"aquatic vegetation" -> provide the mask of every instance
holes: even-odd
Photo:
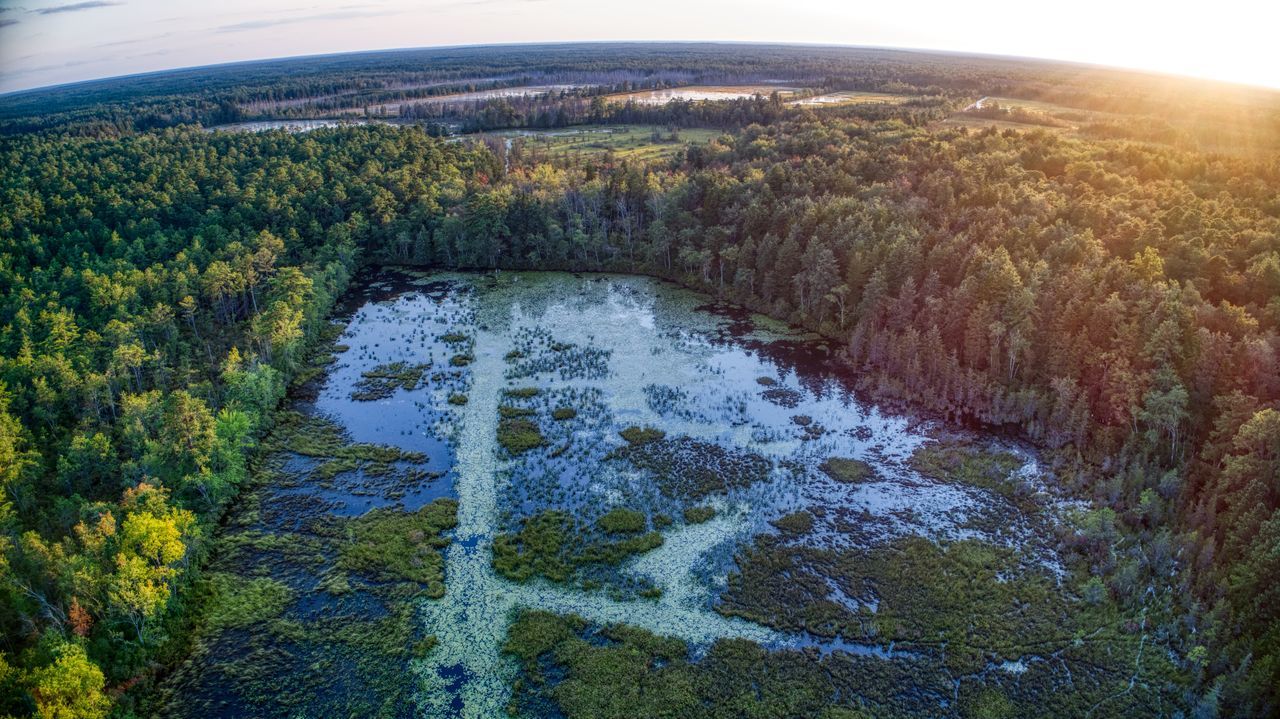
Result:
[[[428,596],[439,598],[444,592],[443,558],[439,550],[449,544],[443,533],[456,525],[457,502],[450,499],[440,499],[412,513],[389,509],[375,509],[359,517],[346,521],[346,539],[339,545],[336,566],[340,569],[358,573],[376,581],[408,581],[423,585]]]
[[[396,390],[412,391],[418,387],[424,375],[431,367],[431,363],[408,364],[402,361],[379,365],[361,373],[361,378],[354,386],[350,394],[351,399],[358,401],[374,401],[392,396]]]
[[[675,417],[688,421],[698,418],[699,414],[693,406],[691,394],[683,389],[665,385],[651,384],[646,385],[643,389],[648,407],[659,416],[668,417]]]
[[[804,510],[790,513],[772,521],[773,525],[786,534],[799,535],[805,534],[812,530],[814,523],[814,516],[810,513]]]
[[[647,524],[646,516],[640,512],[616,506],[600,518],[596,523],[597,527],[606,533],[615,534],[621,533],[632,534],[643,531]]]
[[[810,717],[814,719],[851,719],[869,717],[890,708],[897,715],[907,709],[929,707],[928,683],[907,683],[911,676],[909,667],[886,676],[879,660],[837,655],[822,659],[797,651],[770,652],[748,641],[726,640],[715,643],[696,662],[685,642],[622,625],[597,625],[575,616],[558,616],[545,612],[525,611],[513,622],[503,649],[519,662],[522,670],[513,705],[519,715],[543,716],[539,708],[548,702],[570,719],[628,719],[632,717]],[[920,699],[899,695],[901,686],[921,686]]]
[[[514,338],[516,347],[505,354],[505,358],[511,365],[505,376],[510,379],[531,378],[546,374],[553,374],[562,380],[584,379],[589,380],[602,380],[609,374],[609,360],[613,351],[554,339],[548,331],[522,328]]]
[[[407,669],[436,641],[416,619],[416,600],[444,594],[444,550],[458,505],[448,497],[447,460],[405,446],[353,441],[352,433],[378,434],[344,419],[363,412],[348,390],[369,377],[395,385],[398,390],[382,412],[402,407],[432,416],[446,399],[420,380],[426,362],[404,358],[404,353],[423,352],[412,332],[397,331],[394,313],[373,314],[379,322],[359,313],[349,328],[352,349],[341,363],[325,363],[327,379],[312,378],[296,409],[277,412],[273,431],[261,442],[252,492],[248,493],[215,544],[210,572],[201,580],[199,595],[207,617],[193,654],[164,690],[165,716],[184,717],[228,715],[289,718],[296,716],[407,716],[415,713],[417,681]],[[403,338],[383,351],[360,335],[372,328]],[[387,436],[411,446],[442,447],[390,432]],[[429,396],[430,410],[408,398]],[[447,382],[464,382],[466,378],[455,374]]]
[[[696,440],[689,437],[648,439],[647,435],[640,440],[617,449],[616,454],[639,468],[652,472],[656,486],[667,496],[691,499],[701,499],[711,494],[735,488],[742,488],[768,479],[771,465],[767,459],[748,450],[728,449],[720,445]]]
[[[685,522],[689,524],[699,524],[710,520],[715,517],[716,511],[714,507],[710,505],[704,505],[685,508],[682,514]]]
[[[632,426],[624,429],[619,433],[625,441],[633,445],[641,445],[661,440],[665,437],[665,432],[657,428]]]
[[[214,573],[206,578],[208,591],[213,595],[209,603],[210,608],[205,617],[206,626],[213,632],[245,627],[269,621],[282,615],[285,609],[296,597],[290,586],[269,577],[258,577],[246,581],[232,574]]]
[[[545,439],[541,433],[536,422],[525,418],[504,416],[499,423],[497,429],[497,441],[510,455],[517,455],[545,445]]]
[[[632,534],[617,542],[579,522],[571,528],[572,516],[539,500],[540,510],[499,540],[500,489],[512,482],[524,487],[530,477],[515,474],[546,461],[549,450],[510,455],[497,440],[503,391],[501,367],[512,349],[540,333],[518,329],[506,335],[484,330],[476,335],[476,361],[468,404],[462,409],[456,468],[460,514],[454,541],[446,551],[446,595],[441,599],[422,602],[423,624],[440,642],[424,657],[417,673],[423,685],[418,695],[427,716],[456,716],[455,701],[466,707],[467,716],[500,716],[509,699],[514,668],[500,653],[513,608],[534,607],[562,613],[573,612],[605,623],[622,621],[703,644],[728,635],[769,642],[772,631],[708,611],[694,565],[700,557],[743,531],[743,513],[730,513],[698,526],[698,531],[670,530],[664,536],[653,532]],[[533,569],[564,577],[592,562],[617,562],[616,571],[647,579],[632,600],[609,591],[585,588],[593,579],[586,577],[579,583],[550,584],[533,580]],[[534,401],[539,416],[570,396],[579,416],[552,424],[569,433],[599,412],[599,389],[542,392]],[[508,307],[501,295],[480,309],[486,324],[501,327]],[[505,572],[531,576],[527,583],[512,583],[494,569],[505,562]],[[528,547],[519,541],[523,531]]]
[[[1053,701],[1059,715],[1073,715],[1066,707],[1100,699],[1124,687],[1135,664],[1151,682],[1123,705],[1129,706],[1165,694],[1175,682],[1178,670],[1165,651],[1144,653],[1141,647],[1154,641],[1124,628],[1126,623],[1111,604],[1086,605],[1059,588],[1053,575],[1028,566],[1010,550],[971,540],[942,544],[911,536],[885,546],[859,550],[825,550],[793,544],[784,538],[759,537],[755,546],[742,555],[719,609],[727,614],[749,618],[781,629],[849,641],[909,648],[939,671],[982,689],[989,676],[989,667],[1006,662],[1053,661],[1075,677],[1075,691]],[[1020,696],[1022,701],[1044,701],[1043,692],[1052,692],[1051,675],[1021,678],[1011,696]]]
[[[542,576],[559,583],[568,579],[573,567],[567,553],[567,540],[575,528],[573,519],[562,512],[546,511],[528,520],[516,535],[496,535],[493,545],[493,567],[498,573],[515,581],[523,581],[535,575]]]
[[[867,481],[875,476],[873,468],[866,462],[856,459],[832,457],[825,460],[819,467],[825,474],[838,481],[850,484],[856,484]]]
[[[772,387],[760,393],[762,397],[772,403],[785,408],[794,408],[798,406],[803,398],[799,392],[793,389],[786,387]]]
[[[339,459],[384,464],[399,462],[419,463],[427,459],[421,452],[406,451],[393,446],[350,442],[343,429],[327,418],[288,411],[278,413],[273,433],[262,444],[267,452],[280,449],[308,457]]]
[[[996,486],[933,476],[949,459],[918,465],[922,446],[939,446],[904,419],[883,416],[808,369],[775,365],[783,350],[760,351],[775,335],[742,329],[747,322],[695,310],[701,300],[641,279],[505,273],[450,285],[429,303],[382,299],[358,311],[348,335],[353,350],[333,366],[318,406],[333,418],[286,414],[267,448],[283,459],[267,463],[280,494],[243,510],[248,526],[223,540],[228,559],[255,569],[241,580],[270,579],[239,592],[218,588],[227,603],[220,647],[239,630],[261,632],[236,685],[260,693],[271,717],[316,706],[342,713],[318,686],[297,682],[323,698],[309,702],[291,688],[283,699],[266,701],[267,675],[291,676],[305,659],[329,668],[339,655],[364,663],[378,657],[401,676],[377,678],[400,710],[427,717],[500,716],[507,708],[533,716],[634,716],[651,705],[711,717],[733,705],[766,716],[936,715],[941,707],[1030,711],[1037,701],[1096,702],[1131,674],[1142,635],[1129,633],[1103,589],[1078,602],[1050,551],[1055,536],[1010,507]],[[346,391],[379,364],[427,362],[447,365],[424,382],[361,412]],[[1174,673],[1166,656],[1138,659],[1145,682],[1114,707],[1163,701],[1163,678]],[[432,485],[438,471],[458,499],[393,506],[414,481]],[[373,637],[366,646],[330,636],[341,621]],[[1051,699],[1063,661],[1082,688]],[[607,689],[640,681],[644,698]],[[435,446],[445,447],[456,463],[435,464]],[[456,369],[444,360],[465,352],[471,363]],[[392,437],[401,448],[352,441]],[[1001,670],[1005,662],[1026,664],[1022,675]],[[378,327],[378,342],[360,338],[365,327]],[[618,323],[619,311],[641,319]]]
[[[911,466],[923,475],[940,481],[961,483],[993,491],[1019,506],[1023,511],[1034,512],[1039,510],[1041,504],[1033,499],[1035,488],[1023,482],[1017,472],[1025,463],[1015,455],[1004,451],[992,451],[964,442],[947,441],[933,443],[922,446],[911,457]]]
[[[581,567],[595,564],[618,565],[631,556],[655,549],[663,543],[661,534],[653,532],[616,541],[600,537],[590,537],[576,519],[564,512],[548,510],[525,521],[518,533],[496,535],[493,544],[493,567],[500,575],[521,583],[538,575],[554,582],[565,582]],[[623,509],[614,509],[597,521],[597,526],[607,534],[637,534],[645,529],[646,520],[643,514]]]

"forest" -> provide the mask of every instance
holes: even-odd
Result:
[[[554,269],[635,273],[660,277],[814,331],[834,342],[861,390],[882,404],[1022,438],[1043,449],[1067,489],[1103,508],[1070,547],[1115,602],[1164,621],[1191,679],[1185,691],[1198,716],[1265,716],[1280,710],[1280,159],[1280,100],[1218,104],[1219,94],[1164,94],[1166,80],[1116,75],[1090,86],[1061,68],[981,59],[922,60],[899,53],[770,47],[751,53],[714,46],[615,48],[560,46],[547,49],[441,51],[426,57],[389,53],[219,67],[4,97],[0,149],[0,474],[0,716],[89,717],[142,715],[138,698],[184,655],[201,614],[200,575],[221,518],[252,477],[256,445],[277,420],[275,412],[356,271],[381,264],[476,270]],[[470,129],[620,122],[717,129],[716,139],[648,163],[612,155],[546,158],[517,136],[510,144],[433,136],[425,126],[363,125],[305,132],[209,133],[193,126],[243,118],[243,103],[389,87],[406,79],[455,88],[574,81],[613,89],[774,77],[782,65],[816,89],[900,90],[931,99],[900,105],[799,108],[765,97],[713,103],[605,106],[585,93],[466,107],[455,117]],[[964,127],[939,122],[978,95],[1034,92],[1066,106],[1135,112],[1125,134],[1065,135],[1045,127]],[[1142,119],[1190,105],[1197,119],[1172,143]],[[541,68],[535,78],[517,71],[532,53]],[[1229,134],[1235,150],[1212,150]]]

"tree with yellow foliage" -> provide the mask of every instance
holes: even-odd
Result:
[[[84,649],[79,644],[67,643],[55,649],[55,659],[51,664],[32,670],[27,677],[29,691],[36,704],[36,715],[41,719],[96,719],[106,716],[111,702],[103,691],[105,680],[103,673],[87,656]]]

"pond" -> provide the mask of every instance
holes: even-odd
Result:
[[[271,120],[249,121],[212,126],[205,128],[205,132],[264,132],[274,130],[284,130],[291,133],[303,133],[318,129],[371,124],[396,124],[385,120],[371,119],[295,119],[291,120]]]
[[[638,91],[608,96],[609,101],[620,102],[634,101],[643,105],[663,105],[675,100],[692,101],[719,101],[750,98],[756,96],[768,97],[776,91],[784,98],[797,92],[797,88],[778,85],[743,85],[741,86],[692,86]]]
[[[221,553],[212,575],[227,577],[212,611],[227,616],[169,686],[175,715],[225,716],[360,713],[388,716],[468,717],[557,715],[553,686],[534,698],[527,670],[505,647],[512,624],[531,610],[581,617],[593,643],[600,627],[623,624],[684,642],[694,664],[720,639],[748,640],[780,656],[883,674],[888,666],[937,678],[938,687],[891,700],[898,709],[932,712],[955,704],[967,687],[1016,676],[1000,667],[1028,667],[1016,680],[1042,688],[1053,647],[1025,648],[1019,637],[978,639],[962,631],[939,644],[910,625],[952,620],[915,614],[913,574],[978,562],[980,578],[946,592],[976,592],[972,611],[1004,612],[1006,599],[1030,617],[1062,610],[1064,576],[1053,534],[1077,504],[1055,495],[1035,456],[1025,448],[880,410],[859,399],[830,342],[660,281],[642,277],[553,273],[431,274],[387,269],[348,297],[332,363],[309,391],[299,392],[276,439],[266,441],[265,477],[220,541],[240,551]],[[405,538],[390,523],[395,512],[422,519]],[[282,676],[300,676],[296,689],[272,691]],[[1014,635],[1024,632],[1017,620],[998,617]],[[341,682],[325,681],[330,670],[348,674]],[[367,535],[373,558],[357,552]],[[410,566],[390,567],[406,551]]]

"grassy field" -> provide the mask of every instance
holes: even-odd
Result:
[[[1041,126],[1052,130],[1073,132],[1090,123],[1108,120],[1117,117],[1110,113],[1072,108],[1047,102],[1006,97],[992,96],[982,98],[947,120],[945,123],[979,127]],[[995,105],[1004,110],[1011,111],[1014,117],[999,119],[980,116],[981,109],[990,109]]]
[[[528,156],[538,156],[562,159],[595,157],[610,152],[620,159],[657,160],[671,157],[688,145],[705,143],[718,136],[721,131],[706,129],[679,129],[673,134],[669,128],[640,125],[617,125],[573,128],[540,132],[520,131],[516,130],[495,132],[487,135],[510,140],[514,149]]]
[[[907,95],[874,92],[854,91],[841,91],[794,100],[787,104],[795,106],[818,107],[825,107],[856,104],[903,104],[914,97]]]
[[[640,104],[660,105],[678,99],[693,101],[709,101],[747,98],[757,95],[768,96],[776,91],[783,97],[794,95],[798,88],[772,85],[727,85],[725,86],[693,86],[622,93],[607,96],[607,101],[623,103],[633,100]]]

